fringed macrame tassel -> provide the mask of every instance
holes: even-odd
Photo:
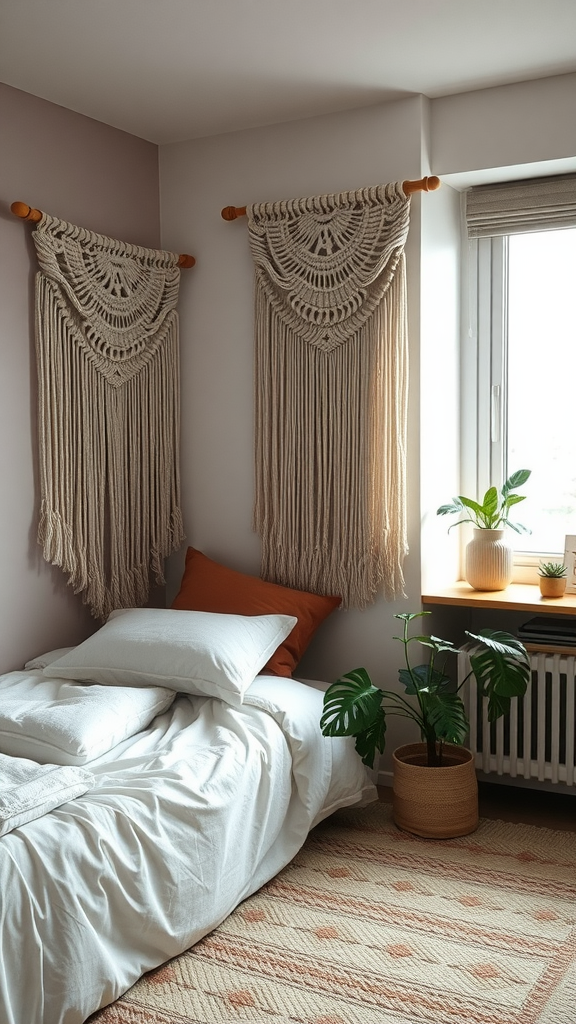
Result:
[[[256,404],[257,436],[255,526],[262,539],[262,574],[269,580],[318,593],[341,595],[343,606],[365,607],[382,591],[390,598],[404,594],[403,561],[406,553],[404,443],[407,389],[407,356],[405,335],[386,330],[386,322],[396,315],[389,309],[402,308],[402,275],[398,276],[369,327],[360,331],[350,342],[328,354],[303,344],[283,322],[274,321],[272,344],[264,331],[258,331]],[[272,326],[266,301],[261,295],[257,305],[257,323]]]
[[[252,246],[256,264],[256,475],[255,526],[262,539],[262,574],[266,579],[318,593],[341,595],[343,606],[365,607],[382,591],[388,599],[404,595],[403,561],[407,551],[405,462],[408,366],[403,245],[408,227],[407,201],[394,186],[368,191],[368,211],[362,205],[366,192],[299,202],[286,209],[274,203],[268,224],[263,207],[253,211]],[[384,231],[387,219],[392,221],[392,231]]]
[[[146,266],[127,267],[116,242],[108,252],[107,239],[90,235],[88,245],[93,247],[84,260],[78,252],[78,239],[72,230],[67,277],[62,268],[66,259],[55,259],[49,233],[37,243],[43,272],[37,274],[36,317],[39,413],[41,506],[38,536],[46,560],[61,567],[96,618],[105,618],[114,608],[140,606],[148,600],[151,578],[162,584],[164,559],[183,541],[179,471],[179,359],[177,314],[173,308],[177,293],[170,267],[158,269],[146,300]],[[166,306],[162,306],[163,278],[170,274]],[[58,222],[59,242],[66,249],[66,226]]]

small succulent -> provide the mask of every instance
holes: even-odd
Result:
[[[567,576],[567,567],[565,564],[556,562],[541,562],[539,568],[538,573],[541,577],[556,578],[562,578]]]

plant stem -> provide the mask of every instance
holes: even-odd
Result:
[[[456,693],[465,685],[472,676],[473,674],[472,669],[464,678],[460,684],[456,686]]]
[[[414,687],[420,709],[422,723],[425,729],[425,721],[426,717],[423,703],[417,682],[413,674],[408,655],[408,645],[411,639],[408,635],[408,622],[404,621],[404,637],[402,642],[404,643],[406,666]]]
[[[436,737],[433,731],[425,733],[425,739],[427,750],[427,765],[435,767],[441,765],[441,746],[440,748],[440,752],[437,751],[436,744]]]
[[[413,706],[400,695],[391,691],[381,690],[382,695],[392,702],[394,705],[402,704],[407,711],[406,717],[411,717],[418,725],[422,731],[425,727],[425,723],[424,719]]]

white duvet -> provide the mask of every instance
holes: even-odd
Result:
[[[327,739],[318,732],[323,693],[290,679],[260,676],[251,686],[242,707],[233,708],[217,699],[181,696],[145,729],[87,765],[96,780],[91,790],[0,838],[0,1024],[78,1024],[126,991],[141,974],[187,948],[222,921],[238,903],[279,871],[297,852],[311,827],[337,807],[375,798],[376,792],[354,750],[353,739]]]

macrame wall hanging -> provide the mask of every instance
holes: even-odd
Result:
[[[183,541],[179,475],[179,366],[177,301],[180,276],[177,254],[137,247],[90,232],[44,214],[33,235],[40,267],[36,280],[36,339],[38,368],[41,507],[38,537],[46,560],[62,568],[95,617],[104,618],[115,608],[143,605],[149,596],[151,577],[163,584],[163,559]]]
[[[352,192],[248,207],[250,242],[255,265],[256,341],[256,481],[255,526],[263,541],[262,575],[269,580],[318,593],[342,595],[344,606],[365,607],[382,591],[388,599],[404,594],[403,563],[406,552],[405,463],[407,404],[407,338],[404,248],[408,232],[410,201],[400,182]]]

